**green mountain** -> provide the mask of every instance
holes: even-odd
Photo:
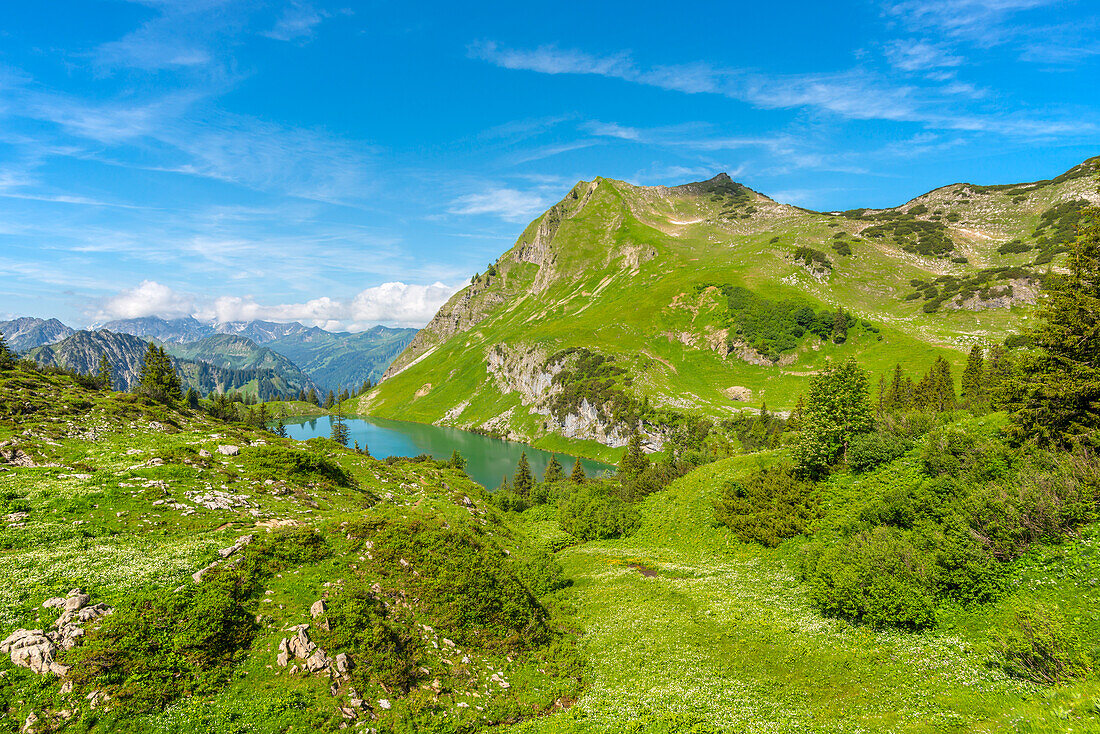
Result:
[[[357,389],[366,380],[379,381],[391,363],[406,347],[417,333],[417,329],[376,326],[365,331],[356,333],[340,332],[329,332],[316,328],[282,335],[263,343],[268,347],[288,357],[319,384],[327,388],[340,389],[344,388]]]
[[[1027,322],[1042,280],[1066,249],[1083,206],[1100,200],[1095,180],[1100,158],[1094,158],[1051,180],[999,186],[953,183],[891,209],[818,212],[783,204],[720,175],[708,181],[673,187],[644,187],[602,178],[577,184],[566,197],[529,225],[513,247],[448,302],[391,365],[381,386],[357,401],[358,411],[380,416],[472,428],[527,441],[548,449],[569,444],[573,451],[606,452],[605,446],[622,446],[640,420],[653,445],[662,444],[661,411],[721,417],[744,407],[790,409],[804,389],[803,378],[829,360],[854,356],[876,376],[900,364],[911,373],[923,372],[938,354],[958,365],[972,344],[996,344]]]
[[[362,332],[331,332],[315,327],[308,327],[296,322],[284,323],[264,321],[232,322],[205,324],[191,317],[168,319],[156,317],[144,317],[108,322],[101,327],[112,331],[153,339],[173,353],[183,355],[195,342],[204,342],[219,334],[243,337],[286,357],[305,372],[312,381],[324,389],[357,389],[367,380],[377,383],[391,362],[407,345],[416,333],[417,329],[377,326]],[[228,365],[241,362],[238,342],[219,340],[206,342],[212,347],[206,350],[207,362]],[[224,354],[218,351],[219,344],[226,347]]]
[[[279,374],[285,382],[309,386],[313,384],[309,377],[288,358],[270,348],[259,346],[250,339],[242,336],[226,334],[216,334],[195,342],[182,344],[165,343],[165,349],[173,356],[187,360],[204,362],[226,368],[238,370],[267,370]]]
[[[258,358],[255,364],[248,364],[249,355],[240,357],[242,364],[239,368],[227,363],[232,360],[218,357],[223,363],[213,363],[203,358],[212,350],[217,353],[213,345],[191,349],[192,359],[173,355],[173,364],[185,388],[193,388],[203,395],[213,392],[235,391],[259,399],[269,399],[298,394],[299,390],[314,387],[313,383],[297,368],[279,355],[267,355],[266,359]],[[95,374],[100,358],[105,353],[112,367],[115,389],[130,391],[138,382],[148,342],[136,336],[101,330],[97,331],[79,331],[55,344],[34,348],[26,355],[39,365],[54,366],[85,374]],[[257,352],[255,345],[238,337],[226,338],[246,342],[252,347],[246,348],[240,342],[232,346],[237,352]]]

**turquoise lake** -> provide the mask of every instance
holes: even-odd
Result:
[[[526,454],[536,478],[540,479],[551,458],[551,453],[520,443],[491,438],[459,429],[409,422],[367,417],[344,419],[349,431],[349,446],[357,441],[361,447],[365,445],[374,457],[430,455],[438,459],[449,459],[456,448],[467,461],[466,473],[481,485],[491,489],[497,488],[505,476],[511,480],[522,452]],[[284,420],[289,438],[301,440],[317,437],[331,437],[331,420],[329,416],[301,419],[289,418]],[[614,467],[598,461],[581,458],[581,465],[590,477],[614,471]],[[566,474],[571,471],[575,457],[563,454],[556,455]]]

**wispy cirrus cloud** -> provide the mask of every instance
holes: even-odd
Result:
[[[934,30],[956,38],[963,38],[984,45],[993,45],[1004,41],[1016,35],[1020,27],[1010,22],[1017,14],[1059,4],[1061,0],[892,0],[882,4],[885,14],[904,23],[907,27],[924,31]]]
[[[541,194],[509,188],[495,188],[488,191],[463,195],[453,200],[448,212],[452,214],[465,215],[492,215],[511,222],[525,222],[544,209],[548,202]]]
[[[261,35],[275,40],[286,41],[299,41],[311,39],[314,35],[316,29],[326,18],[330,17],[329,13],[318,9],[308,3],[300,2],[291,2],[283,11],[273,27]]]
[[[964,63],[964,59],[948,51],[943,45],[930,42],[926,40],[905,39],[892,41],[887,44],[885,49],[887,58],[892,66],[906,72],[927,71],[949,67],[958,67]]]
[[[735,99],[762,109],[805,110],[830,114],[848,120],[876,120],[919,123],[930,129],[964,129],[1022,138],[1045,137],[1054,134],[1095,131],[1096,124],[1060,110],[1048,110],[1041,114],[1004,110],[1002,106],[985,110],[957,110],[958,102],[982,98],[986,92],[949,74],[931,77],[919,83],[896,80],[873,70],[859,67],[844,71],[802,74],[766,74],[750,70],[722,68],[704,62],[643,68],[624,53],[599,56],[544,45],[532,51],[505,49],[494,43],[479,43],[468,48],[471,56],[504,68],[554,74],[594,74],[643,85],[690,94],[713,94]],[[961,64],[948,50],[930,43],[915,41],[893,46],[895,63],[915,69],[922,63],[934,63],[940,70]],[[991,8],[996,5],[1038,7],[1039,0],[972,0],[976,6]]]

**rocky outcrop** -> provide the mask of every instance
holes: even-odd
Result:
[[[1020,278],[999,286],[994,286],[986,291],[977,292],[968,298],[962,298],[961,294],[944,303],[944,308],[951,310],[981,311],[991,309],[1008,309],[1020,305],[1033,305],[1037,303],[1040,291],[1040,284],[1038,280],[1029,278]]]
[[[72,589],[66,597],[53,597],[42,604],[44,608],[59,608],[63,610],[49,632],[37,629],[18,629],[0,643],[0,652],[8,654],[13,665],[27,668],[40,675],[52,674],[62,677],[68,674],[70,668],[56,661],[55,656],[59,650],[69,650],[78,645],[84,634],[84,626],[112,612],[111,608],[104,604],[90,605],[91,597],[80,589]]]

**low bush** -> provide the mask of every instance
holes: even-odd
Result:
[[[586,484],[578,487],[559,502],[559,521],[564,531],[581,541],[599,540],[616,538],[628,535],[636,529],[640,521],[640,516],[636,507],[622,500],[600,485]]]
[[[1085,675],[1092,670],[1093,662],[1084,643],[1072,624],[1057,607],[1032,600],[1022,600],[1015,603],[997,627],[992,648],[998,655],[1000,663],[1009,674],[1041,684],[1054,684]]]
[[[759,471],[741,480],[727,483],[723,488],[721,497],[715,504],[716,519],[731,529],[740,540],[775,547],[785,539],[805,533],[811,522],[821,516],[819,494],[815,484],[800,478],[793,464],[778,464]]]
[[[316,452],[281,446],[269,445],[249,450],[244,457],[245,468],[257,479],[289,480],[304,484],[312,482],[323,483],[346,487],[354,486],[354,480],[342,467],[332,460]]]
[[[879,527],[858,533],[834,544],[814,543],[807,548],[802,563],[802,576],[808,586],[811,600],[825,612],[876,625],[892,625],[915,629],[930,627],[934,621],[935,595],[933,559],[910,540],[909,533],[895,528]]]
[[[540,644],[547,639],[546,613],[512,568],[503,552],[493,543],[466,530],[446,526],[441,522],[421,520],[371,520],[348,526],[349,536],[371,543],[372,567],[392,588],[417,598],[435,627],[446,630],[453,639],[470,644],[512,647],[525,647]]]
[[[870,432],[853,436],[849,443],[847,453],[847,461],[850,468],[857,473],[865,472],[894,460],[905,454],[911,447],[911,443],[905,438],[896,434],[881,432]]]

